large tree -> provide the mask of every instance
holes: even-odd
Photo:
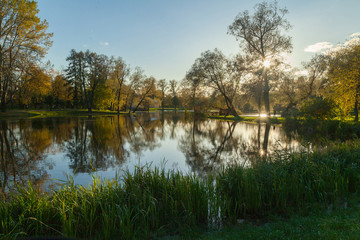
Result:
[[[156,83],[156,79],[153,77],[147,77],[141,81],[141,87],[139,88],[138,95],[139,100],[137,104],[133,110],[133,113],[138,109],[145,99],[155,92]]]
[[[214,51],[206,51],[201,54],[201,57],[198,58],[192,66],[192,68],[188,71],[187,76],[189,78],[196,76],[197,80],[204,83],[208,87],[212,88],[223,97],[226,105],[229,110],[234,117],[239,117],[234,105],[234,99],[239,89],[240,85],[241,76],[243,73],[245,68],[243,59],[239,56],[236,57],[235,60],[230,60],[225,57],[219,50],[215,49]]]
[[[24,59],[31,59],[33,63],[40,57],[44,55],[52,44],[51,40],[52,34],[47,32],[48,24],[45,20],[41,20],[37,15],[39,11],[35,1],[27,0],[2,0],[0,3],[0,82],[0,96],[1,108],[3,112],[6,111],[9,90],[13,87],[14,79],[17,79],[22,72],[21,70]]]
[[[345,115],[354,110],[355,117],[355,121],[358,121],[358,113],[360,97],[360,37],[358,41],[353,44],[348,44],[341,48],[337,50],[332,52],[330,56],[329,67],[329,73],[328,73],[330,89],[330,95],[341,108],[341,109]]]
[[[69,83],[72,87],[73,91],[73,97],[74,101],[80,101],[81,99],[82,106],[87,108],[90,113],[94,107],[96,92],[97,91],[102,88],[109,77],[109,70],[110,64],[108,56],[97,54],[88,50],[85,52],[76,52],[75,50],[71,50],[70,55],[67,59],[69,65],[66,71],[67,73],[67,78]]]
[[[120,102],[122,97],[121,96],[123,89],[123,87],[127,79],[129,78],[130,74],[130,70],[129,66],[125,63],[123,59],[119,57],[120,58],[114,59],[112,59],[112,68],[110,74],[109,82],[108,84],[115,95],[116,107],[118,114],[120,111]]]
[[[284,8],[279,8],[277,2],[270,3],[264,2],[255,5],[254,12],[251,16],[247,10],[238,14],[233,22],[228,29],[228,33],[235,36],[237,40],[242,43],[242,49],[253,62],[255,64],[264,64],[263,73],[263,97],[265,105],[265,110],[268,116],[270,113],[270,104],[269,95],[270,87],[268,75],[268,72],[271,71],[270,64],[277,59],[284,53],[291,52],[292,46],[290,37],[283,34],[282,31],[288,31],[291,27],[290,23],[284,18],[288,11]]]
[[[190,106],[192,106],[194,112],[198,111],[197,110],[198,96],[200,92],[200,90],[203,84],[203,79],[200,73],[200,71],[193,71],[191,70],[187,72],[186,76],[183,80],[183,85],[185,85],[188,89],[187,94],[190,95],[191,100],[190,101]]]
[[[125,104],[125,108],[128,108],[128,113],[130,114],[133,107],[135,98],[141,87],[143,80],[144,82],[145,76],[142,69],[140,67],[136,67],[130,77],[130,79],[129,83],[126,87],[126,93]]]
[[[292,109],[297,108],[303,104],[303,102],[313,97],[322,95],[326,81],[327,63],[327,57],[324,55],[316,55],[308,62],[303,63],[304,68],[304,72],[301,72],[294,68],[293,71],[282,72],[279,78],[278,91],[277,90],[278,97],[277,99],[280,104],[285,107],[282,114],[286,116],[292,112]]]
[[[72,96],[70,91],[69,93],[69,87],[66,80],[65,76],[61,75],[62,74],[57,74],[51,83],[51,95],[53,99],[54,107],[56,108],[61,107],[65,107],[67,102],[72,100]]]
[[[37,65],[32,65],[22,76],[18,84],[17,89],[17,101],[20,107],[25,105],[29,106],[30,104],[33,106],[38,106],[43,103],[46,97],[50,94],[51,88],[51,75],[46,69],[41,67]]]

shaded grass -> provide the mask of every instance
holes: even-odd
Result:
[[[1,112],[0,115],[0,119],[19,119],[33,117],[38,115],[36,113],[32,113],[28,111],[18,111],[14,110],[14,111]]]
[[[294,215],[288,218],[278,217],[274,217],[267,222],[263,223],[259,223],[255,221],[251,221],[227,227],[223,229],[215,231],[211,231],[202,234],[197,239],[252,239],[256,240],[267,239],[281,240],[294,239],[335,239],[360,239],[360,201],[356,201],[348,208],[340,208],[325,212],[312,213],[306,216]]]
[[[357,196],[360,183],[360,140],[331,146],[325,151],[317,151],[313,153],[294,153],[279,152],[265,160],[259,159],[253,163],[251,167],[229,166],[213,176],[203,178],[174,171],[167,172],[156,168],[152,169],[148,166],[137,167],[133,173],[126,171],[121,178],[100,181],[97,177],[88,187],[74,185],[72,179],[60,189],[47,193],[39,192],[30,185],[26,187],[18,187],[17,192],[13,192],[0,206],[0,238],[9,239],[21,236],[62,236],[79,238],[108,239],[145,239],[163,236],[167,238],[173,236],[198,237],[197,232],[237,223],[239,218],[251,222],[255,219],[262,221],[276,217],[269,230],[263,226],[262,231],[276,231],[282,224],[277,218],[290,219],[284,231],[290,231],[297,220],[296,214],[307,215],[317,209],[324,212],[330,206],[351,206],[352,199]],[[311,226],[312,221],[321,221],[311,215],[303,221]],[[271,235],[270,238],[286,238],[282,231],[277,235]],[[250,233],[245,238],[252,238],[251,225],[244,224]],[[338,221],[328,223],[335,232]],[[293,236],[301,236],[294,229]],[[343,230],[339,227],[338,235]],[[233,231],[237,234],[237,229],[228,231]]]

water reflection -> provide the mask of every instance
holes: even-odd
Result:
[[[300,146],[294,139],[288,138],[280,126],[273,126],[269,124],[260,124],[225,122],[214,120],[204,120],[186,119],[183,113],[169,113],[153,112],[129,117],[125,116],[96,117],[92,118],[55,118],[6,121],[1,121],[0,138],[0,186],[3,193],[8,187],[12,187],[14,182],[24,184],[29,180],[39,187],[52,183],[52,179],[66,179],[66,174],[74,175],[75,182],[87,185],[91,178],[91,173],[96,170],[99,175],[105,177],[112,177],[123,169],[147,162],[154,162],[154,166],[159,166],[162,161],[167,161],[166,169],[176,168],[186,172],[194,172],[201,175],[230,163],[247,164],[255,157],[264,156],[280,148],[296,149]]]

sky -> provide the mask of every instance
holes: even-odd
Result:
[[[38,0],[39,15],[41,19],[46,19],[49,24],[48,32],[54,32],[53,45],[44,59],[51,62],[58,71],[64,70],[67,65],[66,58],[72,49],[79,51],[88,49],[92,51],[110,56],[121,57],[133,68],[138,66],[144,69],[146,75],[155,77],[156,79],[181,80],[202,52],[217,48],[227,55],[232,56],[240,52],[240,47],[234,36],[227,34],[228,25],[232,24],[237,14],[246,10],[253,13],[254,5],[261,1],[243,0]],[[360,0],[278,0],[279,6],[288,8],[289,12],[286,17],[293,27],[286,34],[292,37],[293,49],[289,57],[290,63],[295,67],[301,68],[301,63],[308,60],[319,50],[328,48],[344,42],[349,39],[351,34],[360,32],[360,15],[358,11],[360,7]]]

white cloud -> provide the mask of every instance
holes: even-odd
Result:
[[[360,37],[360,32],[358,32],[350,34],[350,37],[353,38]]]
[[[100,42],[100,45],[103,46],[109,46],[109,42]]]
[[[88,48],[88,45],[87,44],[83,44],[82,47],[84,48]]]
[[[317,43],[316,43],[312,45],[310,45],[303,50],[306,52],[310,52],[314,53],[317,52],[321,52],[321,51],[329,49],[333,47],[333,44],[329,42],[319,42]]]

